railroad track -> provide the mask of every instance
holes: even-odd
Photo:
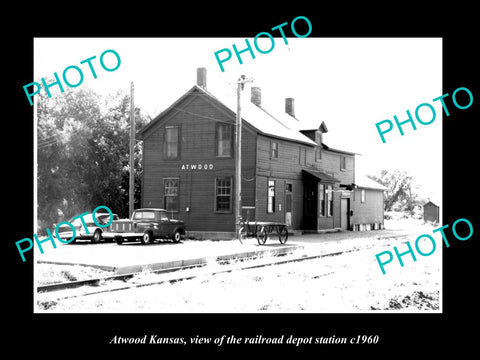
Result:
[[[141,272],[131,273],[77,281],[37,286],[37,293],[42,294],[57,291],[60,293],[57,300],[72,298],[103,293],[130,289],[167,283],[173,283],[193,279],[198,277],[232,272],[238,270],[245,270],[292,263],[345,254],[376,247],[376,245],[354,249],[309,255],[294,256],[285,253],[266,258],[257,256],[218,262],[213,267],[208,264],[191,265],[168,269],[156,270],[149,272],[146,279],[141,278]],[[313,279],[318,278],[332,274],[334,272],[329,272],[312,276]],[[82,291],[68,293],[64,291],[75,289],[80,287]],[[206,271],[202,272],[203,267]]]

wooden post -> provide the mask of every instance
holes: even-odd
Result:
[[[236,142],[235,151],[235,222],[236,236],[238,240],[240,237],[239,230],[240,232],[240,226],[239,222],[241,217],[241,132],[242,127],[241,120],[242,122],[241,113],[241,91],[244,85],[241,79],[245,77],[243,74],[242,77],[238,79],[237,88],[237,110],[236,119],[235,138]]]
[[[134,158],[135,136],[135,119],[134,96],[134,84],[135,83],[131,82],[131,93],[130,116],[130,157],[129,162],[130,166],[129,183],[129,216],[131,216],[134,210]]]
[[[242,202],[241,195],[241,163],[242,165],[241,156],[242,127],[241,106],[241,92],[244,88],[244,84],[248,82],[253,82],[253,79],[247,79],[245,75],[241,75],[237,83],[237,105],[236,128],[235,134],[236,136],[235,159],[235,224],[236,236],[240,241],[240,233],[239,235],[240,226],[239,222],[241,217]]]

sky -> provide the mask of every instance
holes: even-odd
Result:
[[[275,113],[284,112],[285,97],[294,97],[296,117],[309,125],[324,121],[329,131],[322,138],[328,146],[356,153],[356,172],[377,175],[383,169],[396,169],[405,170],[416,179],[421,195],[437,203],[441,204],[442,176],[442,107],[440,102],[431,100],[442,95],[442,38],[287,38],[288,44],[281,38],[275,38],[274,49],[266,54],[259,53],[250,39],[256,59],[246,52],[241,55],[244,64],[238,62],[232,48],[234,43],[240,51],[246,47],[245,38],[35,38],[34,43],[34,82],[44,77],[52,78],[55,71],[60,77],[67,66],[76,65],[82,69],[85,81],[75,89],[87,86],[102,94],[107,94],[119,89],[130,92],[130,83],[134,82],[136,106],[153,118],[173,103],[196,83],[196,69],[204,66],[207,70],[207,90],[220,99],[236,98],[236,81],[242,74],[255,80],[241,93],[245,102],[250,100],[250,86],[259,86],[262,90],[262,105],[267,111]],[[375,124],[387,119],[394,123],[394,114],[400,122],[407,119],[407,109],[414,118],[416,130],[408,123],[402,126],[404,133],[403,137],[395,125],[392,131],[385,134],[386,143],[382,143]],[[115,50],[121,58],[120,68],[111,72],[104,71],[99,62],[100,54],[109,49]],[[436,118],[430,125],[421,125],[415,119],[415,110],[421,103],[429,103],[435,108]],[[232,59],[223,63],[225,71],[221,72],[214,53],[227,47],[232,53]],[[98,78],[93,78],[87,64],[80,65],[80,61],[96,56],[92,61]],[[432,113],[424,106],[418,114],[424,122],[431,120]],[[263,50],[271,46],[269,38],[261,38],[257,45]],[[115,66],[115,60],[111,53],[104,57],[107,66]],[[69,71],[69,80],[75,83],[75,71]]]

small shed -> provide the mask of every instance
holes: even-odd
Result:
[[[439,206],[434,203],[430,201],[425,204],[424,205],[424,221],[426,222],[439,223]]]

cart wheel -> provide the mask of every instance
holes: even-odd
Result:
[[[258,233],[257,231],[257,241],[259,244],[260,245],[264,245],[266,241],[268,236],[265,227],[262,227]]]
[[[277,232],[279,237],[279,240],[281,244],[285,244],[287,242],[288,236],[288,230],[286,226],[282,226],[277,228]]]
[[[238,232],[238,240],[239,240],[241,244],[243,244],[243,240],[246,239],[246,230],[244,225],[241,225]]]

